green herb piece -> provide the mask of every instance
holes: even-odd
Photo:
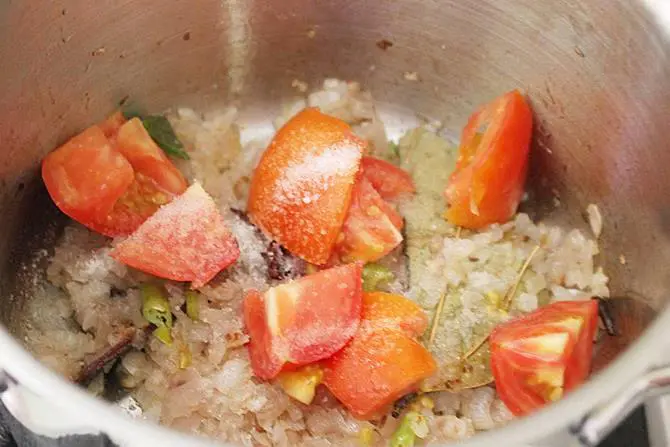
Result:
[[[186,303],[186,313],[191,319],[195,321],[199,320],[199,309],[200,311],[199,302],[199,296],[196,292],[192,291],[187,291],[185,295]]]
[[[390,447],[414,447],[415,443],[416,436],[413,430],[408,417],[412,413],[408,413],[402,420],[396,430],[393,434],[390,441]]]
[[[141,118],[143,125],[151,137],[156,143],[167,155],[181,159],[188,160],[189,156],[185,150],[183,145],[176,135],[172,126],[167,118],[161,115],[150,115],[145,117]]]
[[[363,288],[366,292],[371,292],[377,290],[382,286],[391,282],[395,279],[395,276],[387,267],[372,263],[364,266],[362,274]]]
[[[123,116],[126,120],[130,120],[134,118],[140,118],[141,120],[142,115],[137,110],[133,109],[126,108],[121,111],[121,112]]]
[[[163,327],[170,328],[172,327],[173,320],[169,302],[163,291],[158,286],[151,284],[145,284],[141,286],[142,306],[142,315],[149,323],[153,324],[159,328]]]

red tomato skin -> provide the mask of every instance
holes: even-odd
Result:
[[[283,284],[270,289],[259,300],[260,294],[254,291],[246,295],[244,304],[246,327],[250,337],[249,352],[253,371],[256,376],[265,380],[274,378],[282,369],[293,368],[315,362],[331,356],[338,351],[351,339],[358,329],[361,317],[362,295],[362,264],[354,263],[324,270],[289,283]],[[253,319],[245,315],[262,314],[264,319]],[[262,312],[258,311],[259,301],[263,307]]]
[[[395,207],[382,198],[377,191],[373,193],[368,188],[368,192],[363,194],[364,198],[367,195],[366,199],[374,204],[381,209],[383,213],[387,216],[393,225],[398,231],[402,231],[404,227],[404,220],[402,216]],[[361,185],[369,181],[365,178],[363,178]]]
[[[529,413],[542,406],[547,402],[531,391],[522,385],[525,377],[515,374],[513,369],[506,367],[500,355],[493,355],[493,348],[490,362],[491,370],[495,380],[496,391],[507,408],[516,416],[521,416]]]
[[[115,148],[129,161],[135,172],[135,179],[121,198],[116,202],[113,208],[105,218],[93,224],[91,228],[101,233],[112,237],[129,235],[133,232],[162,206],[168,203],[176,196],[183,193],[187,187],[186,181],[182,174],[150,137],[138,117],[127,121],[118,112],[105,121],[111,139],[115,142]]]
[[[524,97],[517,89],[498,98],[484,106],[472,115],[462,133],[459,156],[455,170],[452,174],[445,192],[449,207],[445,215],[450,222],[463,227],[477,229],[493,223],[504,223],[514,215],[523,195],[528,168],[529,150],[532,131],[532,112]],[[482,134],[478,134],[482,126],[488,126]]]
[[[289,362],[299,365],[305,365],[331,356],[342,348],[354,335],[358,329],[361,317],[362,299],[362,264],[358,262],[321,271],[309,276],[315,281],[303,293],[300,310],[295,315],[293,326],[301,329],[293,334],[287,334],[287,339],[289,343]],[[346,295],[333,293],[333,288],[349,291]],[[327,340],[327,343],[315,343],[314,340]]]
[[[283,359],[276,355],[277,349],[272,347],[273,338],[267,326],[265,308],[262,296],[257,290],[251,290],[246,293],[243,303],[243,311],[245,327],[250,336],[250,340],[247,346],[249,353],[250,363],[255,375],[261,379],[268,380],[277,376],[282,370],[285,363]],[[290,366],[297,368],[294,364]]]
[[[424,333],[428,325],[428,320],[425,311],[418,305],[414,302],[400,295],[389,293],[376,291],[363,293],[363,306],[361,330],[373,330],[385,328],[390,329],[397,329],[403,331],[408,337],[419,337]]]
[[[584,322],[584,328],[580,333],[579,339],[574,340],[574,354],[571,358],[571,362],[568,366],[565,379],[565,387],[568,391],[583,383],[589,374],[593,348],[593,341],[598,325],[598,306],[596,300],[587,300],[583,301],[564,301],[556,302],[525,315],[521,316],[502,325],[495,329],[492,334],[492,340],[498,340],[508,336],[503,333],[507,328],[507,333],[519,334],[520,330],[522,336],[527,336],[535,328],[549,328],[544,331],[552,331],[552,325],[569,316],[582,318]]]
[[[360,160],[367,143],[355,136],[347,124],[341,120],[322,114],[318,109],[308,108],[299,113],[280,129],[263,155],[252,177],[247,209],[252,220],[256,225],[294,254],[313,264],[323,265],[329,260],[347,212],[351,198],[351,193],[360,165]]]
[[[419,382],[433,374],[436,369],[435,361],[429,352],[418,342],[401,331],[383,328],[373,331],[365,331],[355,336],[351,343],[324,363],[324,383],[331,392],[356,418],[364,420],[373,418],[387,409],[395,400],[417,388]]]
[[[127,121],[121,111],[117,111],[98,124],[101,129],[107,138],[113,143],[118,132],[121,127]]]
[[[183,175],[150,136],[139,118],[134,118],[124,123],[118,130],[116,147],[131,164],[135,170],[152,179],[158,187],[173,196],[181,194],[185,191],[188,185]]]
[[[416,304],[402,296],[379,292],[363,294],[363,309],[361,325],[356,335],[342,350],[323,362],[324,370],[324,383],[334,396],[357,418],[365,420],[373,418],[383,412],[398,398],[416,389],[419,382],[433,374],[437,367],[432,355],[415,339],[425,331],[428,321],[424,311]]]
[[[110,237],[117,237],[128,236],[133,232],[162,205],[172,200],[173,196],[156,187],[155,182],[141,174],[136,172],[133,181],[123,195],[117,200],[112,209],[105,217],[88,225],[94,231]]]
[[[492,332],[490,337],[491,357],[491,367],[498,392],[508,408],[517,416],[528,414],[547,404],[548,400],[540,393],[541,385],[530,385],[527,381],[536,371],[551,369],[563,369],[563,392],[569,392],[585,381],[589,374],[592,355],[593,341],[598,323],[598,305],[593,299],[586,301],[574,301],[556,302],[498,326]],[[550,333],[567,333],[570,338],[563,352],[556,354],[515,350],[515,342]],[[582,318],[582,327],[578,334],[568,330],[559,323],[570,318]]]
[[[361,167],[364,175],[378,192],[383,199],[391,201],[399,199],[405,196],[409,196],[416,192],[414,183],[410,174],[389,162],[369,156],[362,157]]]
[[[213,200],[198,184],[194,184],[185,193],[161,208],[142,224],[131,236],[117,244],[111,253],[112,257],[132,267],[158,277],[178,281],[190,281],[192,288],[197,289],[209,282],[216,274],[236,261],[240,253],[236,240],[226,226]]]
[[[116,112],[98,125],[92,126],[45,157],[42,164],[42,175],[48,191],[56,204],[64,213],[93,230],[110,237],[127,236],[135,230],[161,206],[186,190],[187,185],[184,177],[153,141],[138,118],[126,121],[121,112]]]
[[[125,192],[134,179],[133,169],[126,159],[112,147],[99,126],[92,126],[73,138],[45,157],[42,163],[42,176],[50,196],[59,209],[75,220],[89,227],[106,218],[116,202]]]
[[[336,245],[336,252],[340,259],[346,261],[356,260],[368,262],[373,262],[385,256],[398,246],[403,240],[401,232],[404,223],[402,218],[379,194],[365,176],[360,176],[352,193],[352,198],[348,212],[342,228],[342,233]]]
[[[567,391],[572,390],[583,383],[589,376],[591,368],[591,361],[593,354],[593,343],[598,327],[598,303],[594,300],[580,302],[568,302],[570,301],[556,303],[557,311],[568,312],[573,312],[576,314],[581,314],[585,320],[586,326],[576,344],[575,351],[569,364],[566,373],[566,378],[565,387]]]

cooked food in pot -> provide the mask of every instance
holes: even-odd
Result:
[[[236,108],[203,114],[182,107],[151,117],[118,112],[76,136],[43,159],[42,176],[54,203],[72,219],[49,261],[47,294],[59,311],[29,331],[28,345],[44,362],[95,392],[109,396],[115,383],[138,403],[144,417],[178,429],[246,445],[374,445],[409,446],[459,440],[535,411],[571,391],[587,379],[598,325],[598,301],[609,296],[606,274],[594,264],[598,240],[577,230],[536,222],[519,210],[524,198],[532,125],[531,108],[522,93],[512,90],[474,112],[456,146],[432,124],[409,130],[397,141],[389,141],[370,95],[357,84],[330,79],[318,90],[288,106],[274,122],[276,132],[268,141],[250,140],[236,123]],[[596,229],[598,212],[595,205],[589,211]]]

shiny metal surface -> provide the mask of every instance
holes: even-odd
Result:
[[[0,208],[1,321],[16,333],[21,333],[22,282],[17,270],[24,254],[52,240],[58,230],[47,201],[39,202],[40,190],[36,176],[39,159],[57,144],[127,100],[154,112],[179,104],[204,108],[232,102],[238,104],[248,125],[264,121],[276,113],[282,101],[296,95],[290,84],[296,78],[315,86],[326,76],[358,80],[368,87],[398,131],[425,117],[439,119],[454,135],[475,106],[512,87],[524,88],[534,104],[537,140],[533,153],[533,203],[537,215],[582,225],[585,205],[597,202],[603,214],[602,258],[615,296],[632,297],[660,311],[670,290],[670,276],[663,271],[670,261],[670,158],[666,132],[670,118],[670,44],[662,15],[665,2],[656,0],[558,0],[541,2],[534,0],[404,0],[392,2],[365,2],[345,0],[211,0],[163,2],[158,0],[17,2],[0,0],[0,58],[3,68],[0,89]],[[520,421],[499,435],[529,441],[568,425],[650,364],[662,328],[641,337],[628,361],[620,359],[572,397],[536,416],[545,424],[541,434],[532,422]],[[24,358],[15,362],[13,373],[31,363]],[[394,44],[384,50],[377,43],[385,39]],[[405,73],[417,73],[418,81],[407,81]],[[0,330],[0,344],[13,345]],[[560,198],[560,208],[554,209],[554,197]],[[625,333],[621,347],[629,345]],[[58,395],[72,391],[65,386]]]
[[[620,423],[636,408],[649,399],[666,394],[670,391],[670,367],[666,366],[647,372],[633,383],[621,390],[609,401],[588,413],[583,420],[572,426],[571,430],[584,447],[595,447]]]

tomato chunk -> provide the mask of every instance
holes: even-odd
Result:
[[[247,292],[244,302],[245,325],[250,336],[249,352],[253,373],[261,379],[273,379],[287,363],[291,369],[330,357],[347,343],[357,331],[361,316],[362,288],[362,264],[356,263],[325,270],[270,289],[262,296],[256,291]]]
[[[354,135],[347,124],[340,120],[323,114],[315,108],[308,108],[299,113],[280,129],[263,155],[252,177],[248,205],[248,211],[252,220],[266,233],[296,255],[314,264],[323,265],[329,260],[349,207],[353,185],[359,170],[361,157],[366,143]]]
[[[119,130],[127,121],[121,111],[116,111],[98,125],[108,139],[114,139],[118,133]]]
[[[403,395],[415,389],[420,381],[432,375],[436,369],[436,364],[431,354],[415,339],[426,329],[427,321],[424,311],[414,303],[400,296],[383,293],[364,294],[363,317],[359,330],[350,343],[332,357],[324,362],[324,383],[333,394],[356,417],[362,419],[370,419],[384,411],[396,400]]]
[[[179,195],[187,189],[187,182],[181,173],[150,136],[139,118],[133,118],[119,128],[117,136],[117,148],[131,164],[136,171],[153,180],[159,188],[172,195]]]
[[[159,277],[179,281],[191,281],[194,289],[204,285],[223,269],[235,262],[240,252],[235,238],[227,228],[213,200],[202,188],[199,184],[193,184],[185,193],[161,208],[149,218],[129,237],[118,244],[111,253],[114,258],[130,266]]]
[[[128,235],[133,232],[162,205],[170,202],[173,196],[159,189],[152,180],[141,174],[136,172],[133,181],[123,195],[119,198],[110,212],[103,218],[94,222],[90,222],[87,226],[97,232],[111,237]]]
[[[400,231],[403,225],[403,219],[380,195],[365,176],[361,176],[355,185],[352,195],[352,200],[342,229],[342,233],[336,245],[336,251],[342,261],[347,262],[355,260],[370,262],[376,261],[389,253],[402,242],[403,238]]]
[[[270,379],[276,377],[280,372],[286,361],[278,354],[283,350],[279,338],[273,338],[268,326],[264,302],[261,293],[255,290],[249,290],[245,296],[243,306],[243,313],[246,329],[250,336],[250,341],[247,346],[253,371],[256,376],[263,379]]]
[[[409,196],[415,192],[415,186],[410,174],[389,162],[372,157],[367,156],[363,157],[361,165],[364,175],[384,200],[395,200],[405,196]]]
[[[48,191],[58,208],[72,218],[87,226],[104,220],[119,199],[134,181],[134,171],[127,159],[112,147],[102,130],[97,126],[92,126],[70,140],[44,158],[42,164],[42,176]]]
[[[161,206],[186,190],[187,184],[183,176],[150,137],[138,118],[126,121],[121,112],[117,112],[100,124],[90,127],[45,157],[42,164],[42,175],[48,191],[56,204],[64,213],[93,230],[108,236],[124,236],[130,234]]]
[[[375,330],[384,328],[401,330],[407,335],[411,337],[418,337],[422,335],[426,329],[428,322],[426,315],[423,309],[414,302],[400,295],[376,291],[364,293],[363,298],[362,330]]]
[[[455,170],[451,176],[445,193],[449,206],[445,216],[451,223],[468,228],[480,228],[493,223],[504,223],[514,215],[522,197],[528,168],[529,150],[532,128],[532,114],[529,106],[520,92],[515,90],[496,99],[473,114],[462,132],[459,156]]]
[[[598,307],[594,300],[584,301],[556,302],[514,320],[501,324],[495,328],[490,337],[491,355],[491,368],[495,379],[496,387],[503,401],[514,414],[521,415],[529,413],[562,396],[584,382],[590,371],[593,341],[597,329]]]

